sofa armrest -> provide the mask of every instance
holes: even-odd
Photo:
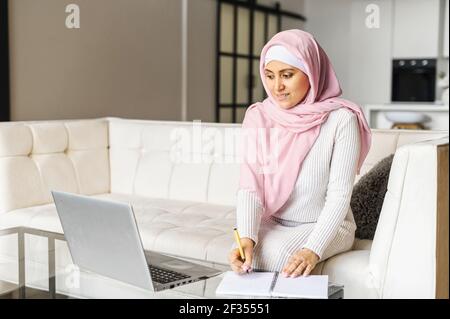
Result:
[[[369,264],[370,274],[382,298],[437,298],[446,287],[441,287],[438,277],[443,276],[447,278],[447,294],[448,292],[448,267],[446,276],[441,268],[445,266],[444,256],[445,242],[441,242],[447,233],[447,268],[448,266],[448,222],[444,225],[441,221],[445,217],[443,211],[447,206],[447,222],[448,220],[448,165],[446,171],[443,164],[446,155],[448,161],[448,137],[445,138],[404,145],[397,149],[393,161],[386,194],[372,246]],[[441,173],[446,174],[447,182],[442,178]],[[445,195],[443,188],[447,188]]]

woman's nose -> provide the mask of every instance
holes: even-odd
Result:
[[[284,86],[283,82],[281,78],[277,78],[279,79],[276,79],[275,86],[278,91],[281,91],[284,87]]]

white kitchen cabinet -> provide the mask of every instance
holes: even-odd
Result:
[[[439,20],[440,0],[394,0],[394,25],[393,48],[393,58],[437,58],[439,49]]]

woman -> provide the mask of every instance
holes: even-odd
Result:
[[[347,100],[340,98],[341,89],[328,57],[312,36],[306,32],[294,29],[278,33],[263,47],[260,60],[260,74],[268,97],[261,103],[255,103],[247,109],[243,123],[248,139],[244,149],[249,150],[256,144],[256,160],[250,161],[247,153],[241,166],[240,184],[237,196],[237,227],[240,234],[245,260],[240,259],[239,249],[235,248],[228,254],[232,269],[239,274],[253,270],[280,271],[285,276],[309,275],[317,263],[352,248],[356,226],[350,206],[350,202],[354,180],[368,152],[371,142],[371,133],[360,107]],[[270,165],[264,165],[267,158],[271,159]],[[261,127],[267,131],[260,135]]]

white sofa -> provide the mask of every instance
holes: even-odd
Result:
[[[53,189],[84,194],[106,199],[131,202],[134,208],[144,247],[150,250],[227,265],[227,254],[233,242],[232,231],[235,221],[235,198],[239,175],[239,156],[229,142],[240,125],[205,123],[182,122],[146,121],[110,118],[87,120],[0,123],[0,229],[23,226],[58,232],[63,232],[49,191]],[[447,268],[448,264],[448,195],[442,195],[442,187],[448,186],[448,164],[441,165],[440,161],[448,155],[448,131],[373,130],[373,143],[361,171],[361,176],[381,159],[395,152],[385,200],[374,240],[355,240],[353,250],[333,257],[319,264],[314,273],[329,274],[330,281],[345,284],[345,298],[436,298],[448,291],[448,269],[442,272],[442,245],[447,244]],[[17,269],[9,262],[18,256],[16,250],[17,240],[0,237],[0,280],[17,281]],[[46,265],[46,255],[41,252],[47,242],[29,235],[26,248],[29,261]],[[71,261],[66,245],[58,244],[56,253],[58,269],[64,269]],[[35,268],[27,268],[27,279],[37,276]],[[180,149],[181,141],[191,140],[190,148]],[[444,224],[437,223],[447,215],[446,237]],[[446,276],[447,284],[442,287],[442,279]],[[447,201],[446,215],[441,211]]]

